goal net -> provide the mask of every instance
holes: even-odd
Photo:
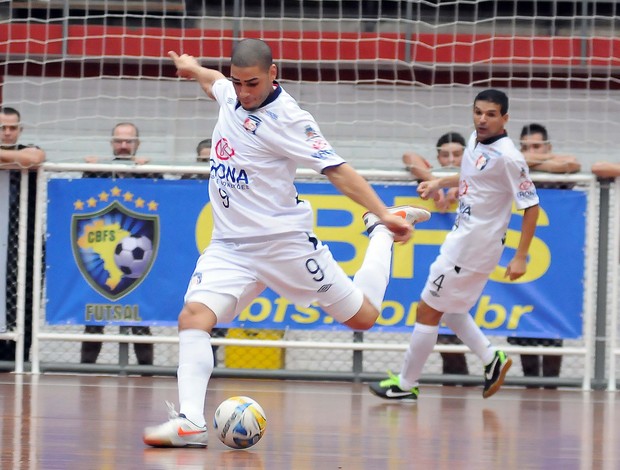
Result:
[[[15,107],[22,113],[24,143],[36,143],[46,150],[49,161],[80,161],[89,154],[108,155],[110,130],[119,121],[134,121],[139,127],[142,144],[138,154],[159,162],[193,162],[197,142],[210,136],[217,117],[217,106],[204,95],[196,84],[176,78],[167,50],[193,54],[204,64],[226,72],[233,41],[245,37],[263,38],[272,46],[282,85],[312,114],[339,153],[360,168],[399,169],[401,153],[409,148],[431,157],[437,137],[451,129],[467,136],[471,131],[471,104],[476,92],[492,86],[507,91],[511,100],[509,134],[517,140],[522,125],[535,121],[547,126],[556,152],[575,154],[587,168],[592,161],[606,158],[620,132],[619,76],[620,56],[616,2],[546,1],[515,2],[475,1],[398,1],[366,0],[362,2],[314,0],[283,1],[117,0],[17,0],[0,2],[0,92],[3,105]]]

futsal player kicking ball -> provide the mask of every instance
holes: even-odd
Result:
[[[440,188],[459,187],[457,217],[453,229],[442,244],[439,255],[432,265],[417,308],[416,322],[400,374],[370,385],[370,392],[387,399],[416,400],[419,394],[418,383],[423,367],[437,340],[439,322],[443,321],[485,364],[483,397],[488,398],[499,390],[513,361],[503,352],[493,347],[468,313],[481,294],[489,276],[500,260],[514,201],[518,210],[523,210],[520,240],[513,258],[508,264],[505,275],[511,280],[519,279],[526,271],[528,249],[534,234],[539,211],[539,201],[535,187],[529,176],[527,162],[504,130],[508,119],[508,97],[499,90],[489,89],[478,94],[474,100],[473,111],[474,132],[469,139],[461,163],[460,175],[452,175],[419,183],[418,191],[423,199],[433,197]]]
[[[411,238],[414,223],[426,220],[431,216],[428,211],[407,206],[387,208],[364,178],[343,160],[323,137],[317,124],[275,80],[277,72],[270,47],[262,40],[246,39],[237,43],[231,56],[230,80],[218,71],[201,67],[194,57],[170,52],[179,76],[196,80],[205,92],[220,105],[219,117],[212,136],[213,147],[209,191],[214,224],[211,241],[198,260],[186,293],[184,305],[179,315],[179,363],[177,375],[180,413],[170,406],[169,421],[161,425],[145,428],[143,439],[147,445],[178,447],[207,446],[207,429],[204,416],[206,393],[214,364],[209,332],[219,323],[228,323],[267,287],[298,304],[307,306],[315,302],[336,320],[355,330],[368,330],[378,318],[389,277],[393,241],[406,242]],[[314,214],[308,202],[299,198],[294,185],[297,165],[306,166],[325,175],[337,189],[370,212],[363,216],[370,240],[363,264],[352,281],[332,257],[329,249],[313,233]]]

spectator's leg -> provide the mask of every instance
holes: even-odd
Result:
[[[520,356],[523,370],[524,377],[540,377],[540,356],[536,355],[527,355],[523,354]],[[527,385],[527,388],[539,388],[535,385]]]
[[[139,365],[152,365],[154,358],[154,345],[151,343],[134,343],[134,349]],[[151,335],[150,327],[132,327],[132,333],[135,335]]]
[[[102,342],[83,342],[81,346],[81,363],[96,363],[97,359],[102,347]],[[89,334],[102,334],[104,331],[104,326],[86,326],[84,332],[84,333]]]
[[[459,353],[441,353],[443,364],[443,374],[469,375],[465,354]],[[455,335],[439,335],[438,340],[438,344],[463,344]]]
[[[542,372],[544,377],[559,377],[561,369],[562,357],[561,355],[553,356],[547,355],[549,356],[543,356],[542,363]],[[562,340],[556,340],[551,342],[550,346],[560,347],[564,344]],[[550,389],[554,389],[558,387],[552,385],[547,385],[543,388]]]
[[[211,338],[222,338],[226,336],[227,329],[225,328],[213,328],[211,334]],[[217,354],[218,346],[212,344],[211,346],[212,348],[214,360],[214,366],[217,366]]]

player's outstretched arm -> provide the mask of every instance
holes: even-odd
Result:
[[[169,51],[168,54],[173,61],[177,69],[177,74],[179,77],[197,80],[201,87],[210,98],[214,99],[211,88],[214,82],[225,77],[221,72],[201,66],[195,57],[187,54],[178,55],[175,51]]]
[[[349,165],[345,163],[334,167],[326,168],[323,172],[334,186],[342,193],[374,214],[378,216],[388,229],[394,233],[394,242],[404,242],[410,239],[413,231],[412,226],[401,217],[390,213],[385,205],[367,181]]]

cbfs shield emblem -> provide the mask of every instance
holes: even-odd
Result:
[[[156,258],[159,242],[159,216],[144,214],[128,209],[116,200],[103,209],[92,213],[76,214],[72,215],[72,250],[81,274],[94,289],[109,300],[116,300],[125,296],[138,287],[146,277]]]

